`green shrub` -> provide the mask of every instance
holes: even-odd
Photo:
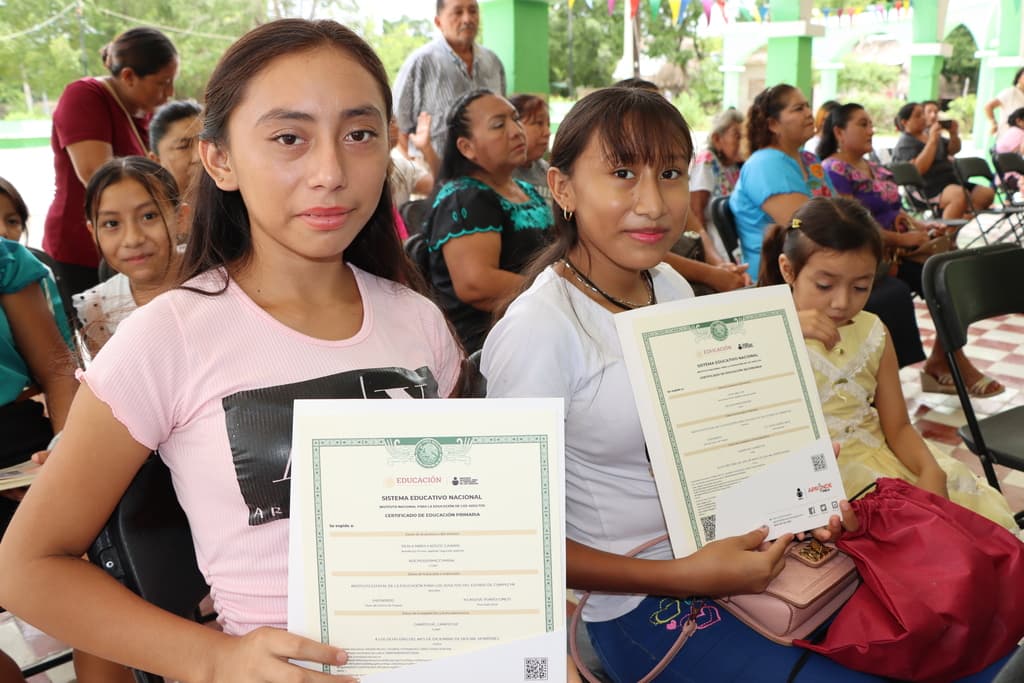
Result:
[[[963,97],[957,98],[951,101],[948,106],[948,115],[953,118],[961,122],[960,129],[960,134],[962,138],[966,133],[968,136],[973,129],[973,122],[977,101],[976,94],[969,94]]]
[[[676,96],[673,103],[680,112],[687,123],[692,130],[704,130],[707,126],[709,122],[709,117],[703,107],[699,97],[687,91],[683,91]]]

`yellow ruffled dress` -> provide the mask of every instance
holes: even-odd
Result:
[[[850,323],[839,328],[841,341],[829,351],[819,341],[807,340],[807,347],[831,437],[841,445],[838,461],[846,493],[852,496],[880,477],[894,477],[916,484],[916,476],[899,460],[886,443],[874,402],[878,371],[884,347],[886,328],[874,314],[862,311]],[[925,441],[936,460],[947,476],[947,487],[951,500],[988,518],[1016,533],[1020,532],[1005,498],[982,478],[976,475],[964,464]]]

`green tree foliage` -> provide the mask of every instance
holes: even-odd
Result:
[[[839,71],[837,86],[840,92],[849,95],[864,93],[878,92],[895,86],[901,71],[899,66],[889,65],[866,61],[861,61],[851,55],[847,55],[843,60],[843,69]]]
[[[680,24],[673,23],[667,1],[663,3],[656,17],[652,17],[647,2],[642,2],[638,16],[641,53],[647,57],[664,59],[666,63],[678,67],[678,77],[662,84],[675,95],[685,94],[686,105],[695,112],[699,110],[711,111],[719,106],[722,95],[723,81],[717,53],[721,46],[719,39],[702,39],[697,37],[698,22],[704,20],[701,2],[691,2]],[[574,85],[578,88],[605,87],[613,81],[613,73],[622,55],[622,36],[623,12],[628,2],[617,2],[614,14],[609,16],[605,2],[594,2],[592,8],[578,0],[573,6],[573,42]],[[554,0],[549,11],[550,76],[554,91],[566,92],[568,81],[568,16],[566,0]]]
[[[700,38],[697,32],[699,23],[705,20],[701,3],[697,2],[690,3],[680,23],[673,23],[667,2],[663,2],[660,12],[653,18],[650,12],[639,12],[644,52],[651,57],[659,57],[678,68],[679,80],[662,84],[675,95],[684,95],[686,101],[694,103],[707,114],[715,113],[719,107],[723,96],[723,76],[719,69],[721,62],[720,55],[722,43],[720,38]]]
[[[971,33],[963,24],[959,24],[947,36],[944,42],[953,47],[952,55],[945,59],[941,73],[950,82],[956,84],[958,92],[962,92],[964,84],[968,84],[968,92],[977,92],[977,83],[980,64],[980,60],[974,56],[978,48],[976,43]]]
[[[876,129],[887,133],[895,130],[893,121],[897,112],[903,101],[893,97],[889,93],[895,91],[901,72],[901,67],[860,60],[848,54],[843,60],[844,68],[839,71],[837,86],[841,102],[856,102],[862,105],[871,116]]]
[[[223,51],[238,37],[256,25],[281,16],[356,16],[355,0],[156,0],[0,0],[0,115],[7,111],[24,112],[26,108],[25,93],[26,85],[36,105],[45,98],[52,104],[57,100],[66,84],[85,75],[103,75],[106,71],[99,57],[99,50],[119,33],[134,26],[147,25],[162,29],[174,42],[181,58],[175,96],[200,98],[207,79]],[[41,116],[45,113],[38,107],[33,113]]]
[[[592,9],[580,0],[574,3],[572,52],[573,58],[573,85],[577,88],[592,88],[608,86],[612,81],[612,74],[622,54],[623,46],[622,26],[624,2],[617,2],[614,15],[608,16],[606,3],[595,1]],[[553,90],[567,95],[569,79],[569,66],[568,9],[566,0],[554,0],[549,8],[549,72]]]
[[[393,83],[402,64],[410,53],[430,41],[433,35],[433,23],[428,20],[415,20],[404,17],[397,21],[383,21],[379,33],[372,26],[365,26],[363,33],[371,42],[381,59],[388,73],[390,81]]]

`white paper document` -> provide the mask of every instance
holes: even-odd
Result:
[[[617,314],[615,318],[673,550],[677,557],[688,555],[712,540],[751,531],[764,524],[770,526],[769,538],[822,526],[837,509],[844,492],[796,313],[788,286],[749,289],[661,304]]]
[[[566,673],[563,410],[561,399],[374,400],[296,401],[294,410],[289,565],[289,630],[346,649],[350,662],[329,672],[358,676],[367,683],[398,683],[404,681],[564,681]]]

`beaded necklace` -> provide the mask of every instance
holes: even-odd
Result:
[[[624,310],[631,310],[640,307],[650,305],[657,303],[652,278],[648,270],[641,271],[641,276],[645,283],[649,292],[649,298],[647,302],[643,303],[634,303],[619,299],[606,292],[599,287],[579,270],[568,258],[563,258],[562,260],[567,268],[572,272],[577,281],[615,306]]]

